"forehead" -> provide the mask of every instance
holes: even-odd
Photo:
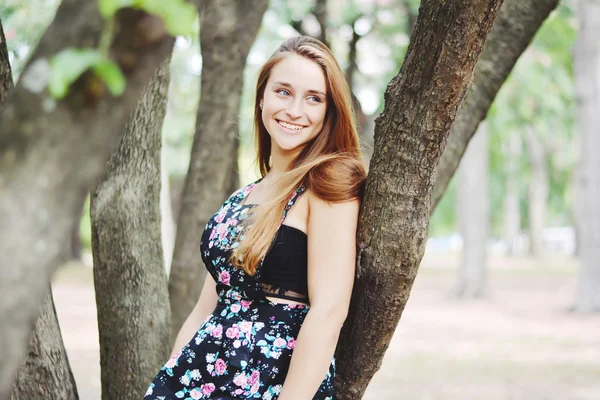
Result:
[[[273,84],[273,82],[285,82],[290,84],[297,90],[306,91],[311,90],[320,91],[326,93],[326,84],[324,72],[320,66],[315,62],[305,57],[300,56],[296,54],[290,54],[277,63],[272,69],[269,79],[269,84]]]

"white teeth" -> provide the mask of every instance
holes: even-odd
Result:
[[[288,124],[288,123],[282,121],[278,121],[279,124],[288,129],[295,130],[300,130],[304,128],[303,126],[296,125],[292,124]]]

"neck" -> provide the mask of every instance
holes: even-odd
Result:
[[[295,158],[299,154],[300,150],[295,150],[291,152],[282,152],[273,145],[271,156],[271,168],[267,175],[270,179],[276,179],[283,175],[288,169],[291,163]]]

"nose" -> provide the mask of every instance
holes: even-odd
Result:
[[[302,103],[301,99],[294,99],[289,102],[286,110],[286,114],[292,119],[297,119],[301,117],[302,115]]]

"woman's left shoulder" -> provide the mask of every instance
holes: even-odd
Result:
[[[360,199],[357,197],[351,199],[338,201],[330,201],[317,195],[316,193],[309,189],[305,193],[307,200],[310,216],[315,216],[321,220],[327,220],[331,218],[335,219],[342,218],[356,219],[358,215],[360,207]]]

